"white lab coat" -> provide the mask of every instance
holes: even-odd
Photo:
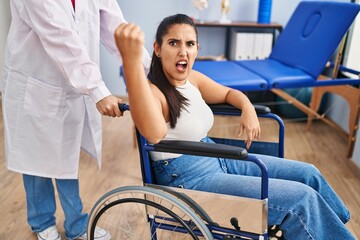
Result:
[[[3,109],[5,144],[5,156],[8,169],[25,174],[62,179],[74,179],[78,177],[80,147],[97,159],[99,167],[101,166],[101,153],[102,141],[101,116],[97,110],[95,103],[110,94],[101,77],[99,66],[99,48],[100,40],[111,53],[119,55],[114,40],[114,29],[125,20],[116,0],[77,0],[75,13],[70,0],[10,0],[12,19],[6,46],[3,91]],[[148,67],[150,58],[145,50],[144,57],[144,64]]]

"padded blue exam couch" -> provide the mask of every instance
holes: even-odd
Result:
[[[256,91],[287,88],[324,86],[350,84],[359,84],[360,80],[348,79],[331,79],[319,81],[317,79],[324,69],[326,64],[334,53],[345,34],[354,20],[360,9],[360,4],[340,2],[304,1],[299,4],[283,31],[278,38],[268,59],[264,60],[224,61],[196,61],[194,65],[194,69],[199,71],[210,77],[223,85],[244,91]]]

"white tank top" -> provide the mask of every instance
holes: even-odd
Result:
[[[211,128],[213,124],[214,120],[213,114],[211,110],[208,106],[203,99],[199,90],[193,85],[188,81],[183,85],[175,88],[184,95],[183,96],[188,99],[188,106],[185,106],[186,110],[181,110],[180,115],[177,121],[175,128],[171,128],[169,122],[167,125],[168,130],[167,134],[163,140],[178,140],[199,141],[203,138],[206,137],[208,132]],[[171,158],[175,158],[181,156],[181,154],[177,154],[156,152],[151,152],[150,155],[152,160],[162,160]]]

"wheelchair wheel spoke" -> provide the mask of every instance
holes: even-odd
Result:
[[[89,226],[88,233],[90,237],[94,234],[95,225],[107,229],[111,234],[113,239],[121,239],[150,240],[155,239],[159,240],[198,239],[193,230],[198,230],[202,228],[197,227],[201,220],[200,218],[195,218],[197,223],[193,222],[195,216],[192,212],[189,216],[190,210],[180,202],[172,202],[175,200],[170,200],[162,196],[162,192],[159,193],[155,190],[149,190],[149,192],[136,191],[132,192],[110,192],[97,202],[100,202],[95,205],[89,216]],[[140,187],[133,187],[137,189]],[[151,192],[153,191],[157,194]]]

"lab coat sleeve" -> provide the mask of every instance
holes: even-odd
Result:
[[[76,31],[71,26],[72,21],[68,3],[65,1],[41,0],[28,0],[23,1],[24,7],[22,11],[23,20],[28,24],[37,35],[43,47],[47,53],[54,61],[64,74],[72,86],[77,89],[82,93],[89,95],[95,103],[107,96],[111,95],[102,79],[99,67],[95,62],[91,61],[85,45]]]
[[[128,23],[124,18],[123,14],[116,0],[100,0],[101,7],[100,5],[100,10],[101,22],[100,20],[101,28],[101,40],[104,45],[110,53],[119,57],[122,63],[122,60],[116,45],[114,38],[114,33],[117,27],[122,23]],[[147,74],[149,69],[151,61],[148,51],[144,48],[142,61],[144,66]]]

